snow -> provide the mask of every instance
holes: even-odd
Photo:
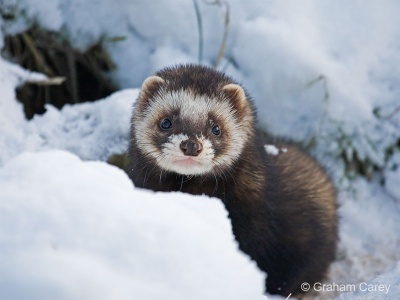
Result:
[[[2,259],[0,263],[0,294],[2,299],[160,299],[167,295],[171,299],[186,299],[189,293],[192,299],[262,299],[263,277],[250,260],[238,251],[231,232],[231,228],[221,201],[203,196],[189,196],[179,193],[158,194],[145,190],[133,189],[131,181],[122,171],[103,162],[95,161],[84,162],[67,151],[53,150],[33,153],[26,152],[7,162],[0,171],[0,188],[1,192],[0,213],[0,251]]]
[[[101,40],[118,67],[112,76],[123,90],[100,101],[64,107],[60,112],[49,105],[45,114],[26,122],[21,105],[16,102],[15,88],[26,80],[43,80],[43,75],[26,71],[0,57],[0,249],[1,265],[0,298],[17,290],[21,299],[33,294],[38,298],[126,298],[135,295],[140,299],[168,295],[170,299],[219,297],[255,298],[260,295],[262,277],[236,248],[223,207],[217,199],[179,194],[160,194],[134,189],[123,173],[103,163],[110,154],[124,152],[127,145],[131,110],[142,80],[161,67],[183,62],[197,62],[199,54],[198,26],[192,1],[177,0],[143,1],[37,0],[5,0],[0,3],[0,46],[4,45],[4,35],[20,32],[34,24],[49,30],[60,31],[74,46],[84,50]],[[400,29],[398,22],[400,3],[394,0],[374,1],[278,1],[233,1],[229,2],[230,24],[225,58],[218,67],[241,82],[255,100],[261,126],[276,134],[315,145],[312,152],[328,170],[338,189],[340,221],[340,241],[338,254],[325,282],[342,284],[391,284],[388,294],[358,290],[340,295],[338,299],[394,299],[399,296],[400,226],[400,153],[397,145],[400,137],[399,93],[400,89]],[[214,65],[222,39],[225,7],[199,1],[204,37],[203,64]],[[347,174],[343,156],[350,162],[355,156],[380,168],[369,181],[357,174]],[[340,293],[322,292],[321,299],[331,299]],[[116,37],[125,37],[120,42],[112,41]],[[165,242],[165,251],[156,247]]]
[[[274,156],[278,155],[280,150],[274,145],[267,145],[263,146],[265,147],[265,152],[266,150],[267,154],[274,155]]]
[[[4,61],[0,61],[0,82],[2,81],[2,73],[10,75],[14,83],[7,82],[5,74],[3,78],[4,82],[3,99],[0,103],[0,112],[2,117],[0,121],[0,166],[10,158],[26,150],[50,149],[55,148],[64,149],[72,152],[84,159],[92,159],[106,160],[112,153],[123,153],[127,149],[128,131],[132,107],[138,94],[138,89],[127,89],[116,93],[105,99],[92,103],[84,103],[77,106],[65,106],[61,112],[51,106],[46,106],[47,112],[43,115],[38,115],[30,122],[25,122],[21,106],[16,104],[14,86],[21,82],[22,78],[31,80],[32,74],[23,75],[22,71]],[[1,68],[3,62],[5,67]],[[37,80],[42,79],[38,76]]]
[[[10,63],[0,58],[0,84],[1,88],[0,105],[0,166],[8,159],[23,151],[32,144],[38,143],[38,137],[30,135],[28,123],[24,120],[24,116],[22,106],[16,103],[15,88],[25,80],[31,77],[32,73],[25,71],[18,66]]]
[[[72,152],[84,159],[92,159],[105,160],[112,154],[125,152],[127,148],[128,135],[132,106],[138,94],[138,89],[128,89],[115,93],[107,98],[95,103],[84,103],[77,106],[65,106],[61,112],[48,105],[46,114],[40,116],[36,116],[29,124],[32,131],[41,137],[41,148],[47,149],[56,148],[64,149]],[[52,127],[47,125],[52,123]]]
[[[386,180],[385,184],[387,192],[395,199],[400,196],[400,186],[399,182],[400,174],[400,153],[396,153],[392,158],[390,164],[389,163],[390,168],[387,170],[386,175]]]
[[[390,300],[393,299],[397,299],[400,294],[400,263],[399,263],[385,274],[376,277],[367,282],[362,282],[355,286],[355,291],[343,294],[337,299],[341,300],[363,299],[367,300],[384,299]]]

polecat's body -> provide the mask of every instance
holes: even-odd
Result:
[[[322,168],[311,158],[295,146],[275,141],[274,145],[279,149],[286,149],[277,155],[267,153],[265,146],[267,142],[255,128],[256,117],[252,102],[242,88],[227,76],[206,67],[190,65],[164,69],[145,81],[135,107],[133,118],[129,153],[132,163],[129,174],[136,186],[161,191],[181,191],[193,194],[204,194],[220,198],[228,211],[234,234],[241,250],[248,254],[267,275],[266,286],[268,292],[284,295],[302,293],[300,283],[321,281],[330,263],[334,259],[337,239],[337,220],[334,188]]]

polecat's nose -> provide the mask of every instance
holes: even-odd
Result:
[[[202,144],[200,142],[196,141],[188,140],[184,140],[186,141],[182,141],[180,145],[180,148],[184,154],[184,155],[191,156],[198,156],[201,152],[203,148]]]

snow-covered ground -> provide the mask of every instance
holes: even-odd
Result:
[[[193,2],[188,0],[126,1],[54,0],[6,0],[0,2],[0,47],[6,34],[22,31],[35,23],[46,29],[62,31],[76,47],[84,49],[102,39],[118,67],[112,77],[125,89],[99,102],[64,107],[61,111],[49,106],[46,113],[28,122],[24,118],[21,105],[16,102],[15,88],[26,80],[40,77],[0,57],[0,299],[87,299],[160,299],[255,299],[261,296],[263,276],[247,258],[237,250],[224,209],[219,200],[176,193],[156,193],[135,189],[123,172],[103,163],[110,154],[124,151],[127,144],[131,108],[142,80],[159,68],[181,62],[198,62],[199,50],[198,27]],[[400,91],[400,1],[277,1],[228,1],[230,10],[229,33],[225,57],[217,67],[238,79],[254,97],[262,126],[275,134],[281,134],[303,142],[314,141],[313,152],[328,169],[336,184],[340,206],[340,243],[337,258],[320,293],[327,300],[342,292],[338,299],[400,299],[400,153],[398,145],[400,138]],[[203,63],[212,65],[216,59],[224,30],[225,6],[209,5],[199,0],[204,36]],[[346,170],[345,160],[354,162],[355,154],[359,160],[382,170],[374,173],[371,180]],[[113,37],[126,36],[124,41],[112,42]]]
[[[0,299],[189,299],[222,299],[262,299],[263,277],[246,256],[239,254],[233,239],[227,215],[220,200],[203,197],[188,197],[180,193],[158,194],[147,191],[134,190],[128,177],[118,169],[98,161],[84,162],[74,155],[66,151],[53,150],[33,153],[26,152],[6,163],[0,171],[0,188],[2,196],[0,204],[1,252]]]

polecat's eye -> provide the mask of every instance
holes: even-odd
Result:
[[[160,127],[165,130],[170,129],[172,127],[172,123],[170,119],[166,118],[162,120],[160,124]]]
[[[213,134],[217,136],[220,135],[221,131],[219,126],[218,125],[214,125],[212,128],[212,130],[211,130]]]

